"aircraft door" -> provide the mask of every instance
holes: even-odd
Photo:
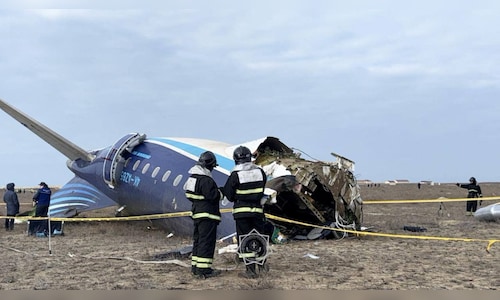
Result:
[[[118,183],[120,174],[125,162],[125,156],[126,152],[131,152],[134,147],[142,143],[146,138],[146,134],[131,133],[126,135],[113,144],[110,148],[105,158],[103,166],[103,176],[104,180],[110,188],[114,188]]]

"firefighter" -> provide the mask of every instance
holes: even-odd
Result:
[[[217,276],[221,274],[220,270],[213,269],[212,266],[216,243],[216,237],[217,227],[221,220],[221,216],[219,208],[219,202],[223,196],[212,176],[211,172],[217,165],[216,157],[212,152],[206,151],[200,155],[198,162],[189,170],[190,176],[184,186],[185,194],[188,200],[192,202],[192,217],[194,225],[193,237],[192,260],[192,274],[201,279]]]
[[[467,198],[481,198],[482,194],[480,186],[478,185],[476,180],[474,176],[469,179],[469,184],[464,184],[456,183],[456,185],[462,188],[468,189],[468,193]],[[468,200],[466,203],[466,215],[469,216],[473,216],[478,206],[478,201],[476,200]],[[482,199],[480,202],[479,200],[479,205],[483,204],[482,203]]]
[[[236,229],[238,244],[240,241],[240,236],[250,233],[254,229],[261,233],[265,231],[265,218],[261,201],[264,194],[264,190],[266,182],[266,176],[263,170],[251,161],[252,157],[251,151],[247,147],[239,146],[233,151],[233,158],[235,162],[235,166],[227,180],[223,188],[223,193],[228,200],[234,203],[233,208],[233,215],[236,225]],[[258,278],[261,271],[268,271],[268,266],[265,266],[265,260],[263,264],[259,264],[259,270],[256,269],[256,263],[246,264],[246,273],[240,273],[239,276],[247,278]],[[240,253],[241,260],[246,253]]]

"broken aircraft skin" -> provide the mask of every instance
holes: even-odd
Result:
[[[233,150],[240,145],[246,146],[255,154],[255,163],[261,166],[269,176],[267,187],[276,191],[276,203],[264,204],[264,212],[280,217],[311,224],[350,229],[360,229],[362,220],[362,202],[356,180],[351,171],[352,162],[337,155],[337,162],[312,161],[304,159],[275,137],[266,137],[253,141],[233,145],[222,142],[195,138],[151,137],[137,133],[126,134],[108,146],[90,151],[84,150],[24,113],[0,99],[0,108],[68,158],[66,165],[75,176],[53,195],[49,211],[51,217],[75,217],[82,212],[116,205],[121,214],[130,216],[185,212],[191,211],[191,204],[185,196],[183,185],[189,176],[188,171],[197,161],[200,154],[211,150],[216,156],[219,166],[213,170],[212,175],[218,186],[223,186],[234,166]],[[154,225],[176,235],[191,236],[193,228],[191,216],[150,219]],[[280,221],[272,221],[286,237],[291,238],[312,233],[311,227]],[[223,213],[217,232],[217,238],[231,236],[236,231],[232,213]],[[232,203],[221,203],[221,209],[232,209]],[[313,235],[313,239],[323,235]]]
[[[353,162],[341,156],[331,153],[338,158],[335,162],[314,161],[304,159],[298,154],[275,138],[269,137],[257,148],[255,163],[263,168],[268,176],[268,181],[266,187],[277,191],[276,203],[264,205],[264,211],[269,214],[309,224],[352,230],[361,230],[363,214],[362,209],[362,199],[360,195],[360,190],[355,177],[352,172]],[[304,236],[312,238],[331,236],[338,238],[346,234],[333,230],[318,231],[316,236],[309,235],[311,227],[272,220],[272,222],[289,238]]]

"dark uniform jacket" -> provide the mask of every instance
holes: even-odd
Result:
[[[233,209],[233,217],[236,219],[254,216],[257,214],[263,214],[261,200],[264,194],[264,188],[267,180],[264,171],[253,163],[251,162],[236,165],[231,173],[223,189],[223,193],[227,197],[229,201],[234,202]]]
[[[216,183],[212,177],[209,170],[197,164],[188,171],[191,175],[185,183],[184,188],[187,199],[192,202],[192,219],[207,218],[215,220],[220,222],[221,218],[221,214],[219,208],[219,202],[223,196],[219,190]]]
[[[468,190],[468,198],[475,198],[482,197],[482,194],[480,186],[476,184],[472,184],[459,184],[459,187],[464,188]]]
[[[38,205],[43,206],[47,206],[50,204],[51,194],[51,189],[47,187],[43,187],[39,189],[38,189],[34,196],[33,195],[33,200],[37,202]]]
[[[6,191],[3,197],[4,202],[6,203],[7,211],[7,215],[10,216],[14,216],[18,214],[19,212],[19,204],[18,197],[15,191],[14,190],[14,186],[16,186],[12,183],[8,183],[6,187]]]

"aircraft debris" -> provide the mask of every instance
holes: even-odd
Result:
[[[424,232],[428,230],[424,227],[416,226],[403,226],[403,230],[407,231],[416,232]]]
[[[491,221],[489,222],[496,221],[500,221],[500,203],[496,203],[477,209],[474,215],[475,219],[482,221]]]
[[[191,255],[192,251],[192,245],[188,245],[183,247],[162,253],[154,255],[152,258],[154,260],[177,259],[185,259],[189,257]]]
[[[269,203],[264,206],[264,211],[269,214],[314,225],[343,229],[360,230],[362,221],[362,200],[356,179],[352,172],[355,162],[337,155],[337,162],[312,161],[301,158],[299,153],[295,152],[276,138],[269,137],[257,147],[255,163],[262,166],[268,177],[267,188],[277,191],[276,200],[274,204]],[[282,233],[290,238],[303,235],[310,239],[331,236],[317,229],[313,230],[308,226],[287,223],[282,221],[271,221],[279,227]],[[343,236],[337,232],[336,237]]]
[[[303,256],[304,257],[305,257],[313,259],[318,259],[321,257],[311,254],[312,253],[308,253]]]

